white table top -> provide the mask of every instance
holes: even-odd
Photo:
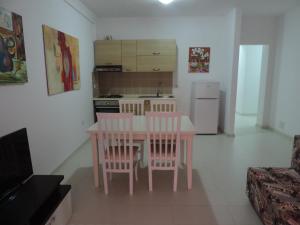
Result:
[[[183,134],[187,134],[191,135],[195,134],[195,130],[194,126],[191,121],[189,117],[185,115],[182,115],[181,118],[181,129],[180,133]],[[133,116],[133,132],[136,133],[146,133],[146,121],[145,116]],[[88,128],[87,132],[90,133],[96,133],[98,129],[97,122],[90,127]]]

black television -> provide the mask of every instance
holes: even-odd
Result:
[[[31,160],[29,144],[28,139],[26,128],[24,128],[19,130],[1,137],[0,138],[0,201],[9,198],[27,179],[33,175],[32,163]]]

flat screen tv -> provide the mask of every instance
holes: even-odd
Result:
[[[0,138],[0,201],[6,199],[11,194],[18,189],[18,187],[28,179],[33,173],[32,165],[29,146],[26,128],[24,128],[4,136]]]

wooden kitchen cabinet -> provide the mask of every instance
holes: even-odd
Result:
[[[156,40],[137,40],[137,55],[140,56],[147,56],[152,55],[156,56],[160,55],[163,56],[172,55],[176,55],[176,40],[170,39],[158,39]]]
[[[170,39],[154,39],[152,40],[99,40],[95,41],[95,62],[96,66],[111,65],[122,65],[123,72],[172,72],[176,70],[176,64],[177,66],[176,57],[176,40]]]
[[[123,40],[122,43],[122,64],[123,72],[136,72],[137,64],[136,59],[137,61],[136,53],[137,55],[137,44],[136,40]]]
[[[136,72],[137,70],[137,57],[135,56],[122,56],[122,68],[123,72]]]
[[[95,42],[95,63],[97,66],[104,65],[121,65],[122,63],[122,45],[120,40],[98,40],[96,41]]]
[[[137,72],[168,72],[175,71],[176,69],[176,55],[170,56],[164,56],[158,55],[160,56],[137,56]]]
[[[137,72],[171,72],[176,70],[176,40],[168,39],[159,39],[157,40],[137,40]]]
[[[135,40],[122,40],[122,56],[136,56],[137,54],[137,41]]]

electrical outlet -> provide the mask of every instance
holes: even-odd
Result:
[[[283,130],[284,130],[285,126],[285,122],[281,121],[279,121],[279,128]]]

